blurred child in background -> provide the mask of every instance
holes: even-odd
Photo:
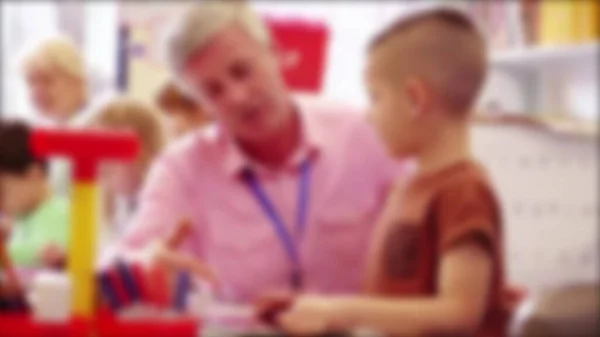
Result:
[[[27,85],[30,100],[38,115],[39,122],[44,123],[48,122],[57,125],[64,125],[71,124],[76,120],[86,114],[86,108],[89,103],[87,77],[84,58],[81,51],[72,40],[64,36],[56,36],[39,42],[25,53],[23,61],[23,72]]]
[[[83,127],[87,123],[100,104],[113,95],[112,90],[106,86],[106,88],[96,87],[94,78],[91,74],[86,64],[83,52],[71,38],[63,35],[58,35],[38,41],[25,51],[22,61],[22,73],[26,83],[30,101],[36,113],[33,121],[35,126],[51,126],[65,128]],[[59,158],[53,158],[50,162],[50,174],[53,191],[63,196],[69,196],[71,168],[69,161]]]
[[[177,138],[192,131],[197,130],[212,123],[212,119],[208,114],[198,103],[188,96],[184,94],[180,88],[173,82],[168,82],[161,88],[156,96],[156,104],[165,114],[167,118],[169,136],[173,139]]]
[[[24,292],[17,273],[8,252],[7,245],[11,230],[10,222],[7,218],[0,215],[0,313],[20,311],[26,310],[27,305],[25,299]]]
[[[108,163],[103,166],[101,181],[106,193],[104,208],[105,221],[111,225],[111,236],[118,235],[127,221],[130,213],[134,210],[137,200],[137,195],[141,188],[148,170],[153,160],[161,151],[165,142],[164,130],[159,114],[153,107],[137,100],[124,97],[120,97],[112,100],[102,107],[91,120],[91,126],[109,130],[133,132],[140,140],[140,153],[137,159],[131,163]]]
[[[455,10],[438,8],[419,11],[400,20],[373,40],[370,46],[366,81],[372,102],[372,115],[374,123],[390,152],[397,157],[411,157],[416,159],[417,169],[409,179],[390,196],[389,205],[393,220],[381,222],[375,236],[367,282],[369,297],[343,297],[337,298],[299,297],[288,311],[279,316],[279,322],[287,330],[298,333],[312,333],[328,330],[368,327],[395,336],[505,336],[506,316],[503,301],[503,269],[502,232],[499,205],[484,169],[472,158],[469,137],[470,113],[484,80],[486,71],[486,50],[483,38],[468,17]]]
[[[68,238],[68,204],[67,200],[52,193],[48,176],[48,166],[46,161],[35,157],[29,148],[29,141],[30,129],[26,124],[18,122],[3,122],[0,126],[0,192],[2,204],[1,208],[6,215],[12,219],[12,224],[8,240],[8,252],[11,259],[17,267],[26,267],[37,268],[41,267],[58,268],[65,263],[65,248]]]

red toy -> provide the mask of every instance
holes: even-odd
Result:
[[[30,144],[33,152],[41,157],[59,156],[69,158],[73,164],[73,182],[71,200],[71,219],[70,236],[77,239],[69,241],[68,268],[73,288],[71,308],[71,317],[70,321],[53,324],[37,322],[32,317],[6,315],[0,316],[0,337],[87,337],[91,336],[104,337],[131,336],[155,337],[163,336],[194,337],[198,335],[199,324],[196,318],[175,318],[167,320],[121,320],[109,312],[102,312],[98,309],[96,283],[94,272],[96,233],[96,181],[98,165],[104,160],[133,160],[138,152],[138,141],[134,135],[129,133],[87,130],[37,130],[32,133]]]

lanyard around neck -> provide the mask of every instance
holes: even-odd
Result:
[[[246,183],[265,214],[269,219],[273,228],[294,268],[294,275],[292,275],[292,282],[295,286],[299,286],[300,272],[300,258],[296,243],[293,237],[289,232],[280,215],[275,208],[273,204],[262,188],[255,174],[250,169],[243,172],[243,178]],[[300,171],[296,225],[295,229],[299,234],[303,233],[306,226],[307,219],[310,178],[310,162],[307,160],[300,165]]]

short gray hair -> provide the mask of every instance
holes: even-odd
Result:
[[[203,0],[193,4],[178,18],[168,34],[166,40],[166,56],[169,67],[175,74],[179,74],[193,53],[206,45],[211,38],[229,25],[236,24],[257,41],[262,44],[269,45],[271,41],[270,32],[266,24],[247,1],[237,0],[218,1],[214,0]]]

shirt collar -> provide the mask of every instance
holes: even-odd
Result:
[[[299,115],[301,126],[301,141],[300,145],[287,163],[283,168],[296,169],[305,160],[315,160],[322,151],[325,144],[325,134],[323,129],[316,119],[315,113],[306,102],[297,99],[293,102]],[[228,175],[235,176],[239,175],[245,169],[250,169],[258,171],[266,171],[265,167],[249,158],[237,145],[222,127],[218,127],[218,133],[219,141],[222,145],[224,150],[224,168]]]

